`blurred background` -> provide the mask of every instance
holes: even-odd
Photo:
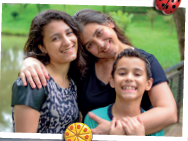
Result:
[[[18,73],[21,67],[22,61],[24,57],[23,52],[23,48],[26,41],[32,19],[36,16],[36,14],[46,9],[53,9],[60,10],[66,12],[72,16],[76,11],[83,9],[93,9],[111,15],[118,24],[129,38],[133,46],[145,50],[145,51],[154,55],[162,66],[166,73],[169,79],[169,84],[172,90],[177,103],[178,113],[179,117],[179,121],[178,125],[181,131],[182,132],[182,111],[183,85],[183,70],[185,30],[185,8],[179,8],[171,15],[165,15],[158,11],[153,7],[145,7],[123,6],[111,6],[73,5],[41,4],[7,3],[2,3],[2,15],[1,48],[1,56],[0,97],[0,132],[12,132],[11,102],[11,97],[12,85],[18,77]],[[166,135],[173,136],[173,133],[168,133],[176,126],[172,126],[166,130]],[[175,136],[182,136],[181,132],[180,134]]]

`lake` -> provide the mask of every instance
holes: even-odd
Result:
[[[1,39],[1,65],[0,86],[0,132],[12,132],[12,118],[11,109],[12,111],[11,104],[11,100],[12,86],[14,82],[18,77],[18,73],[21,67],[22,61],[24,57],[23,52],[23,48],[26,41],[27,37],[7,36],[3,36],[2,34]]]

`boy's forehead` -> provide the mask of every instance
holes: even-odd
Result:
[[[142,64],[145,69],[145,64],[144,60],[143,60],[140,58],[132,56],[134,57],[124,56],[118,60],[117,65],[117,66],[121,65],[122,66],[127,66],[128,64],[131,65],[139,65],[140,67]]]
[[[130,56],[124,56],[118,60],[119,63],[120,59],[122,61],[127,61],[132,62],[136,60],[139,61],[143,62],[145,61],[141,59],[141,58],[133,56],[129,57]]]

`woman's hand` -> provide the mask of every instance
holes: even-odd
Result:
[[[98,125],[96,128],[92,129],[91,130],[93,134],[95,134],[108,135],[109,134],[110,126],[110,121],[105,120],[97,116],[91,112],[90,113],[89,111],[88,116],[99,124]]]
[[[122,125],[126,135],[134,135],[141,136],[145,136],[145,129],[143,124],[139,117],[139,116],[135,117],[127,117],[122,119],[121,122]]]
[[[25,87],[27,84],[26,78],[30,84],[32,88],[35,88],[36,86],[36,84],[39,89],[43,87],[41,86],[46,86],[47,82],[46,84],[46,79],[49,79],[48,73],[43,64],[38,60],[34,58],[31,57],[27,58],[22,62],[22,67],[20,72],[20,76]],[[41,85],[41,81],[42,83],[42,85]]]
[[[113,119],[111,122],[110,130],[109,135],[125,135],[125,132],[123,128],[122,124],[120,120],[116,120],[114,116]]]
[[[82,122],[83,117],[81,112],[79,110],[79,117],[77,121],[78,122]]]

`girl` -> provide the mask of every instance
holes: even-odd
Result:
[[[25,132],[52,133],[63,133],[70,123],[71,124],[77,121],[79,116],[79,112],[77,104],[77,90],[76,86],[74,82],[70,77],[74,76],[72,74],[77,72],[75,65],[75,60],[77,56],[77,52],[79,44],[77,40],[77,28],[71,16],[63,12],[54,10],[46,10],[35,17],[32,21],[30,29],[29,36],[24,48],[24,52],[26,57],[31,56],[36,56],[37,59],[41,61],[44,66],[45,70],[47,70],[49,74],[47,82],[47,86],[40,89],[32,89],[30,85],[26,87],[22,84],[21,78],[18,78],[13,85],[12,92],[12,105],[13,109],[12,113],[13,117],[14,128],[16,132]]]

